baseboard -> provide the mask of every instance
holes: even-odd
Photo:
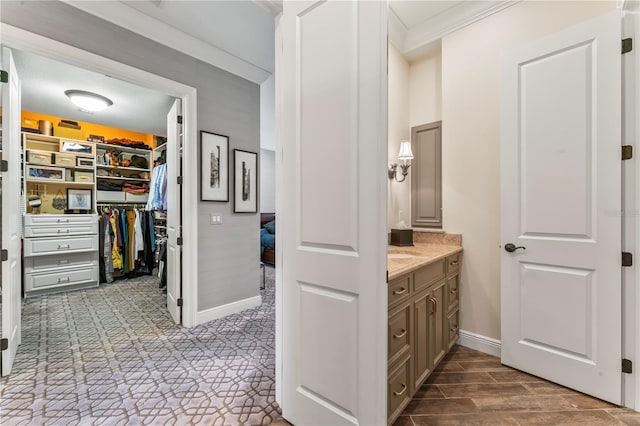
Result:
[[[262,297],[260,296],[253,297],[241,300],[202,311],[198,311],[196,317],[196,323],[200,324],[215,320],[222,317],[238,313],[248,309],[254,308],[262,304]]]
[[[498,357],[501,357],[501,341],[499,340],[488,337],[478,334],[463,330],[459,330],[459,337],[457,343],[462,346],[469,348]]]

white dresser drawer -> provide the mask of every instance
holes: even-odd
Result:
[[[66,269],[71,267],[75,268],[80,267],[96,267],[98,264],[98,253],[94,251],[95,252],[88,252],[76,253],[72,255],[62,254],[43,256],[28,257],[24,259],[24,267],[25,273],[29,273]]]
[[[37,256],[64,253],[70,253],[94,251],[98,250],[98,235],[88,235],[86,236],[67,237],[55,238],[37,238],[39,239],[28,238],[24,239],[24,257]]]
[[[72,286],[86,283],[97,282],[98,278],[98,270],[94,267],[83,269],[70,269],[65,271],[61,271],[33,274],[25,274],[25,292],[49,289],[61,287]]]
[[[26,226],[24,235],[26,238],[35,237],[64,236],[77,235],[98,234],[98,226],[97,222],[92,224],[78,225],[70,225],[62,224],[54,226]]]
[[[24,221],[25,227],[37,225],[56,225],[54,226],[63,225],[83,225],[97,223],[97,215],[85,214],[70,214],[66,215],[46,214],[41,214],[37,215],[27,214]]]

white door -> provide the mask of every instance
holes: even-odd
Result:
[[[283,312],[282,357],[282,409],[284,418],[297,425],[386,425],[386,251],[387,51],[387,2],[308,1],[304,2],[285,2],[281,25],[283,41],[281,91],[282,97],[282,150],[283,188],[278,190],[282,202],[277,213],[283,247],[282,272]]]
[[[503,57],[501,166],[502,202],[502,363],[617,404],[621,402],[621,43],[620,14],[616,11],[515,49]],[[517,249],[509,253],[507,243],[514,244]]]
[[[2,48],[2,69],[8,72],[8,83],[0,83],[2,92],[2,159],[8,161],[8,171],[2,173],[2,249],[7,250],[7,260],[2,262],[2,339],[7,339],[7,349],[1,352],[1,376],[10,374],[17,348],[21,341],[21,246],[20,183],[21,165],[20,120],[20,82],[12,56],[11,50],[7,48]]]
[[[182,303],[181,294],[182,282],[181,278],[182,252],[181,247],[178,242],[178,238],[181,238],[181,187],[178,183],[178,176],[181,176],[181,131],[182,125],[178,122],[181,115],[180,100],[176,99],[167,116],[167,148],[166,153],[167,175],[167,265],[167,305],[170,315],[177,324],[181,323]]]

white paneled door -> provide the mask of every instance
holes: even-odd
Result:
[[[502,198],[502,362],[506,364],[563,385],[617,404],[621,403],[621,46],[620,14],[616,11],[512,50],[503,57],[501,168]]]
[[[386,219],[387,7],[385,2],[301,1],[285,3],[280,25],[283,41],[280,86],[281,97],[282,161],[283,187],[278,189],[279,202],[277,211],[282,252],[283,331],[282,338],[282,409],[284,418],[297,425],[386,425]]]
[[[8,73],[8,82],[0,83],[2,92],[2,159],[6,161],[9,169],[1,174],[2,208],[2,249],[7,251],[7,259],[2,262],[2,301],[1,305],[2,315],[2,340],[6,339],[7,348],[1,352],[1,376],[10,374],[17,348],[21,341],[21,226],[20,176],[21,172],[20,113],[21,109],[20,90],[20,82],[13,59],[11,50],[7,48],[2,48],[2,69]]]
[[[177,98],[167,116],[167,144],[166,153],[167,175],[167,262],[165,266],[167,270],[167,308],[176,325],[181,323],[182,306],[181,302],[182,278],[182,248],[178,240],[181,236],[181,187],[178,183],[178,176],[181,176],[181,125],[179,121],[181,101]]]

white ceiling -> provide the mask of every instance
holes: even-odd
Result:
[[[17,69],[22,82],[22,109],[79,121],[83,121],[157,135],[166,135],[166,116],[174,99],[168,95],[141,87],[104,75],[22,51],[14,50],[14,57]],[[93,114],[81,111],[65,96],[64,91],[71,89],[90,91],[105,96],[113,101],[113,105],[105,110]]]
[[[440,1],[418,1],[396,0],[390,0],[390,7],[395,13],[406,28],[409,29],[447,10],[466,2],[460,0]]]

